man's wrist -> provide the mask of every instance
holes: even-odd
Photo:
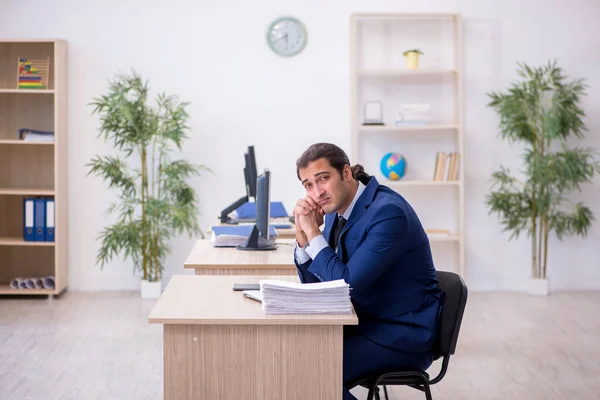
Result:
[[[321,234],[321,231],[317,228],[312,228],[305,232],[307,238],[309,242],[315,237]]]
[[[299,247],[304,248],[308,243],[307,239],[301,235],[296,235],[296,242],[298,243]]]

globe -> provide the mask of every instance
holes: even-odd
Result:
[[[405,175],[406,171],[406,160],[401,154],[390,152],[384,156],[381,160],[380,167],[381,171],[385,177],[391,180],[399,180]]]

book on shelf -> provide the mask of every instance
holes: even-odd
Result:
[[[457,152],[452,152],[448,153],[444,152],[436,152],[436,159],[434,168],[433,181],[458,181],[458,173],[460,162],[460,154]]]
[[[47,142],[54,142],[54,138],[55,136],[54,132],[50,131],[46,131],[24,128],[18,130],[18,140],[22,140],[28,142],[40,141]]]

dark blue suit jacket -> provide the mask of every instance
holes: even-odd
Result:
[[[341,234],[338,254],[330,247],[324,248],[315,259],[302,264],[296,263],[301,281],[305,283],[343,279],[351,286],[351,299],[359,320],[358,331],[380,345],[407,352],[414,353],[430,352],[435,341],[440,299],[440,292],[437,286],[436,274],[428,238],[415,211],[401,195],[380,184],[372,177],[357,202]],[[325,216],[324,238],[331,244],[332,226],[337,217],[334,212]]]

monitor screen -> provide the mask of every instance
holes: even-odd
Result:
[[[256,194],[257,188],[256,186],[257,182],[257,170],[254,146],[249,146],[248,151],[245,155],[245,174],[246,180],[247,194],[249,198],[256,198]]]
[[[261,236],[267,239],[270,239],[269,230],[270,202],[270,170],[265,169],[264,173],[259,176],[257,180],[256,216],[256,224]]]
[[[221,223],[238,223],[229,217],[229,214],[238,208],[251,200],[257,199],[256,198],[257,170],[254,146],[248,146],[248,151],[244,155],[245,165],[243,171],[246,190],[246,194],[235,201],[221,211],[220,219]]]
[[[257,178],[256,189],[256,221],[251,233],[244,244],[236,246],[238,250],[273,250],[277,249],[277,245],[271,239],[269,222],[270,212],[270,184],[271,177],[269,169],[265,169],[263,173]]]

